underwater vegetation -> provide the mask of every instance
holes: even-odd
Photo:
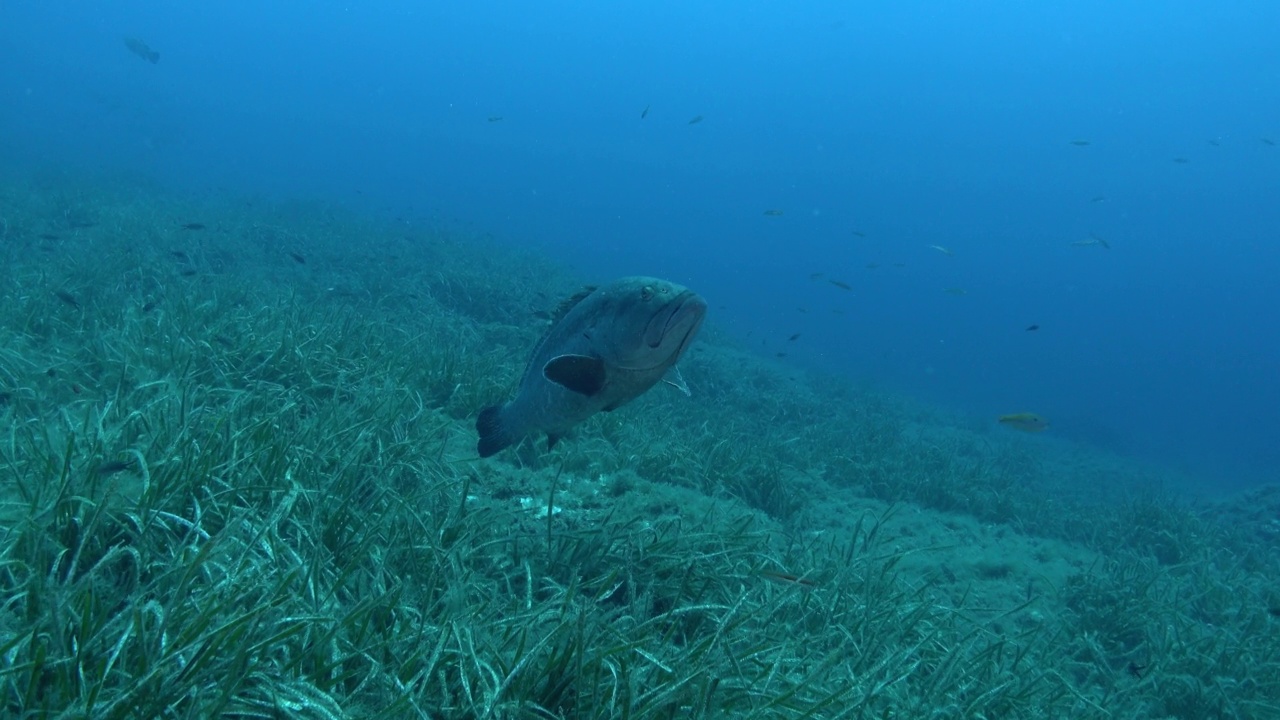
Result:
[[[552,308],[585,282],[539,257],[436,227],[384,222],[314,202],[260,206],[165,196],[150,188],[9,177],[0,181],[0,709],[3,717],[540,718],[1188,718],[1280,717],[1280,497],[1271,488],[1216,506],[1193,505],[1165,491],[1166,473],[1062,442],[975,425],[840,380],[783,369],[724,340],[711,316],[680,365],[693,397],[659,386],[618,410],[593,416],[550,452],[528,441],[490,459],[477,458],[473,425],[480,409],[509,397]]]

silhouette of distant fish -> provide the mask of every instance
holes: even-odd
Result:
[[[1049,422],[1044,418],[1034,413],[1017,413],[1013,414],[1003,415],[998,418],[1000,424],[1025,432],[1034,433],[1041,432],[1049,427]]]
[[[691,125],[697,124],[703,121],[704,117],[702,115],[698,115],[689,120],[688,124]]]
[[[136,38],[126,38],[124,42],[129,51],[141,58],[148,61],[153,64],[158,63],[159,53],[151,49],[148,44],[141,40]]]

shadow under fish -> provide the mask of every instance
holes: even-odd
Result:
[[[136,38],[126,38],[124,42],[129,51],[141,58],[148,61],[153,64],[158,63],[159,53],[153,50],[143,41]]]
[[[533,351],[514,400],[483,409],[475,422],[479,437],[477,452],[486,458],[534,433],[546,433],[550,449],[570,429],[600,411],[611,411],[638,397],[669,374],[697,334],[708,307],[703,297],[677,284],[650,277],[628,277],[599,288],[589,288],[565,301],[553,316],[551,326]]]

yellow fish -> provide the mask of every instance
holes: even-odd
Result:
[[[1043,431],[1049,427],[1049,422],[1045,418],[1034,413],[1018,413],[1014,414],[1001,415],[998,419],[1000,423],[1009,427],[1026,432],[1034,433]]]

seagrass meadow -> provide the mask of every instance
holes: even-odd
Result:
[[[1280,718],[1280,494],[1265,488],[1232,502],[1194,503],[1172,495],[1163,472],[1058,441],[1000,432],[839,380],[796,371],[747,353],[716,331],[714,313],[682,368],[693,398],[659,387],[631,405],[593,420],[550,453],[539,443],[479,461],[472,424],[478,409],[508,395],[545,323],[536,316],[585,282],[545,259],[457,231],[384,221],[322,204],[180,197],[144,184],[17,176],[0,182],[0,716],[16,718]]]

